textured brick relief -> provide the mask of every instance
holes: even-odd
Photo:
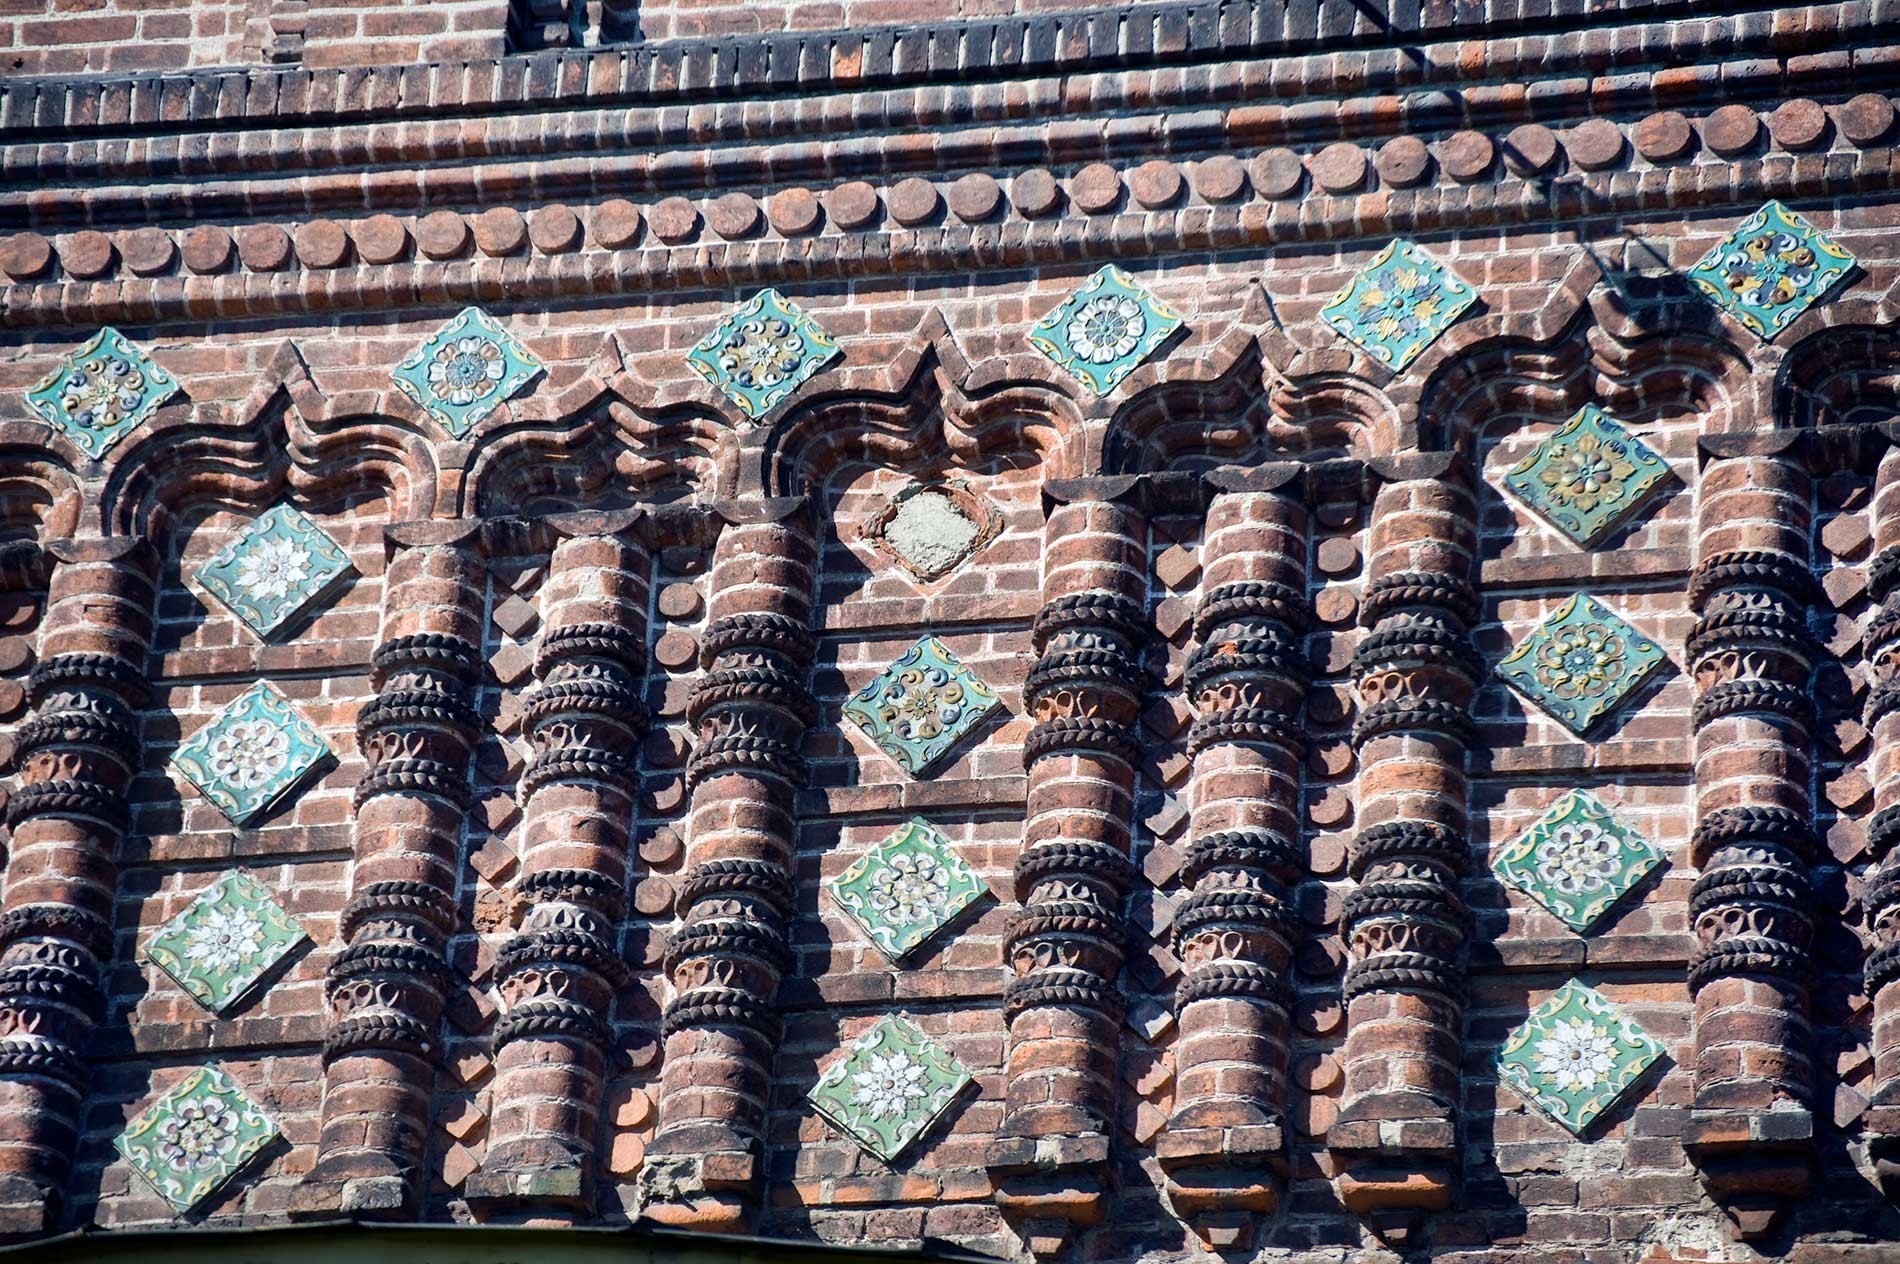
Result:
[[[133,1170],[180,1213],[188,1212],[234,1176],[280,1135],[278,1125],[245,1091],[218,1068],[204,1066],[159,1097],[126,1128],[115,1144]]]
[[[1671,472],[1663,459],[1595,406],[1585,406],[1507,472],[1502,481],[1506,489],[1580,547],[1591,550],[1637,516],[1668,482]]]
[[[827,893],[886,959],[897,965],[934,937],[986,893],[985,884],[938,830],[921,820],[913,820],[895,830],[888,839],[824,885]]]
[[[462,438],[543,370],[539,361],[498,323],[477,308],[467,307],[403,360],[391,373],[396,386],[456,438]]]
[[[1573,980],[1535,1009],[1507,1039],[1496,1059],[1500,1079],[1528,1102],[1579,1136],[1634,1085],[1664,1053],[1662,1046],[1594,989]]]
[[[1578,593],[1541,624],[1499,664],[1498,672],[1511,686],[1581,738],[1601,720],[1618,709],[1666,659],[1663,649],[1592,597]]]
[[[1493,864],[1501,880],[1537,901],[1580,934],[1588,933],[1605,914],[1662,862],[1662,856],[1648,839],[1620,823],[1608,807],[1588,792],[1574,790],[1565,793],[1530,829],[1500,851]]]
[[[144,948],[144,958],[160,968],[206,1009],[222,1016],[238,1006],[279,962],[308,938],[301,926],[248,874],[237,870],[223,876],[154,934]]]
[[[259,681],[179,746],[170,763],[235,824],[246,827],[262,819],[278,806],[317,766],[332,755],[331,749],[273,685]]]
[[[911,1023],[900,1017],[886,1016],[856,1042],[819,1079],[808,1098],[822,1116],[881,1160],[891,1163],[951,1107],[973,1077],[965,1067]]]
[[[1412,242],[1400,238],[1390,243],[1324,306],[1320,316],[1331,327],[1394,370],[1403,369],[1477,300],[1474,289]]]
[[[265,642],[274,639],[303,613],[331,592],[350,572],[351,564],[337,542],[294,506],[281,503],[263,514],[194,573],[194,579]]]
[[[957,479],[939,483],[913,483],[888,499],[868,516],[863,527],[864,536],[917,580],[928,582],[941,579],[976,554],[1000,534],[1003,523],[999,509]]]
[[[1120,269],[1110,265],[1101,268],[1032,330],[1028,339],[1038,350],[1096,394],[1106,395],[1172,338],[1184,323],[1180,315],[1142,288]]]
[[[1689,272],[1690,280],[1707,296],[1761,338],[1770,341],[1838,283],[1855,265],[1855,258],[1801,216],[1778,201],[1770,201],[1706,254]]]
[[[687,354],[689,367],[718,388],[752,421],[759,422],[790,397],[812,376],[840,354],[839,347],[808,315],[774,289],[767,288],[731,312]]]
[[[914,777],[924,776],[1001,703],[999,697],[935,637],[924,637],[849,699],[843,711],[881,750]]]
[[[97,460],[180,390],[177,383],[169,374],[113,328],[103,328],[28,391],[25,398],[31,408],[90,457]]]

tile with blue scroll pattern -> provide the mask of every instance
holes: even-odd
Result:
[[[215,1067],[200,1067],[163,1094],[129,1124],[114,1144],[134,1171],[181,1214],[192,1210],[239,1172],[280,1135],[278,1124],[226,1073]]]
[[[790,398],[803,384],[839,354],[839,347],[807,314],[773,288],[764,289],[726,315],[717,326],[688,352],[689,367],[727,396],[750,421],[759,422]]]
[[[905,1018],[887,1015],[856,1041],[821,1076],[807,1097],[820,1114],[876,1157],[888,1163],[896,1159],[951,1106],[974,1077],[956,1059]]]
[[[180,389],[176,381],[137,347],[112,328],[103,328],[25,393],[28,406],[95,461],[145,421]]]
[[[927,942],[988,890],[974,870],[958,855],[941,833],[924,821],[914,819],[900,826],[883,842],[824,885],[828,894],[888,961],[897,964]]]
[[[1543,905],[1573,930],[1584,934],[1663,860],[1661,855],[1645,837],[1622,824],[1605,804],[1584,790],[1567,790],[1523,835],[1502,847],[1492,862],[1501,879]]]
[[[145,958],[162,969],[207,1010],[221,1015],[234,1009],[283,958],[306,940],[306,933],[257,880],[240,870],[223,875],[151,936],[144,949]]]
[[[1503,486],[1580,547],[1593,548],[1635,517],[1672,476],[1666,461],[1594,405],[1586,405],[1503,475]]]
[[[1580,737],[1586,734],[1605,716],[1615,711],[1665,660],[1664,650],[1591,596],[1578,593],[1538,626],[1499,665],[1498,672],[1512,687]]]
[[[1693,285],[1764,340],[1771,340],[1841,281],[1855,266],[1854,257],[1801,216],[1778,201],[1770,201],[1703,256],[1688,274]]]

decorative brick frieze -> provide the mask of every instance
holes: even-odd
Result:
[[[1866,993],[1872,1008],[1871,1048],[1874,1070],[1865,1125],[1874,1172],[1888,1198],[1900,1200],[1900,448],[1890,448],[1879,458],[1871,510],[1874,553],[1869,572],[1869,595],[1880,604],[1863,629],[1864,661],[1871,675],[1864,720],[1871,737],[1868,774],[1874,785],[1874,812],[1866,832],[1873,864],[1865,903],[1867,923],[1873,934],[1864,972]]]

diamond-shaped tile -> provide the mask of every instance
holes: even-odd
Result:
[[[247,826],[269,814],[320,763],[333,753],[321,737],[269,682],[257,682],[179,746],[170,763],[237,825]]]
[[[1664,1052],[1662,1046],[1593,989],[1573,980],[1535,1009],[1507,1039],[1496,1058],[1499,1078],[1525,1099],[1578,1136],[1635,1083]]]
[[[417,348],[391,372],[396,386],[456,438],[464,436],[543,370],[539,361],[493,319],[473,306],[462,311]]]
[[[1664,650],[1592,597],[1578,593],[1529,634],[1498,667],[1498,672],[1510,685],[1581,737],[1600,719],[1618,708],[1665,660]]]
[[[1543,905],[1578,933],[1585,932],[1663,860],[1649,840],[1621,824],[1607,806],[1586,791],[1572,790],[1564,793],[1530,829],[1498,852],[1493,864],[1501,879]]]
[[[1032,345],[1098,395],[1109,393],[1137,367],[1165,344],[1183,324],[1181,316],[1146,291],[1117,266],[1103,266],[1035,326],[1028,338]]]
[[[101,330],[26,393],[28,406],[95,460],[148,418],[179,390],[176,380],[114,329],[108,327]]]
[[[1320,314],[1327,324],[1393,369],[1403,369],[1477,300],[1474,289],[1412,242],[1399,238],[1389,244],[1325,305]]]
[[[820,1078],[808,1096],[821,1115],[878,1158],[890,1163],[940,1117],[973,1079],[969,1071],[906,1019],[887,1015],[854,1044]]]
[[[865,519],[864,535],[919,580],[930,581],[941,578],[984,547],[999,533],[1003,522],[997,508],[958,480],[936,483],[913,483],[888,499]]]
[[[195,572],[193,577],[261,639],[270,640],[337,585],[352,569],[348,558],[333,539],[304,514],[286,502],[266,511]]]
[[[304,931],[251,875],[236,870],[223,876],[150,937],[144,949],[145,958],[162,969],[205,1008],[220,1015],[234,1008],[283,957],[307,939]]]
[[[687,354],[688,364],[703,378],[717,387],[752,421],[762,420],[840,352],[838,346],[808,315],[774,289],[767,288],[732,311]]]
[[[1687,275],[1701,291],[1764,340],[1771,340],[1832,288],[1856,265],[1853,257],[1804,218],[1778,201],[1770,201],[1703,256]]]
[[[1638,514],[1670,477],[1669,467],[1657,454],[1595,406],[1586,405],[1506,473],[1502,481],[1508,490],[1580,547],[1592,548]]]
[[[922,820],[914,819],[895,830],[884,842],[851,865],[844,873],[826,883],[825,889],[840,909],[849,916],[884,957],[896,965],[981,897],[987,888],[972,868],[956,853],[942,834]]]
[[[935,637],[924,637],[849,699],[843,711],[876,745],[914,777],[923,775],[999,704],[1001,699]]]
[[[135,1171],[180,1213],[189,1211],[239,1171],[280,1134],[277,1123],[247,1094],[219,1068],[201,1067],[165,1093],[129,1124],[116,1141],[117,1149]]]

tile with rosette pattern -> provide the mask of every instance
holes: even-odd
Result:
[[[421,344],[391,372],[396,386],[456,438],[463,438],[542,371],[542,365],[522,344],[479,308],[467,307]]]
[[[1591,549],[1636,517],[1668,482],[1672,473],[1663,459],[1594,405],[1582,408],[1505,474],[1502,481],[1505,488],[1580,547]]]
[[[973,673],[938,639],[927,635],[855,693],[844,705],[844,713],[886,754],[913,776],[923,776],[1001,703],[997,695]]]
[[[1476,301],[1475,289],[1418,246],[1404,239],[1393,240],[1320,310],[1325,323],[1394,370],[1403,369]]]
[[[1184,323],[1181,316],[1112,264],[1098,270],[1033,328],[1028,340],[1048,358],[1099,396],[1107,394],[1171,339]]]
[[[1511,1033],[1497,1055],[1496,1064],[1501,1081],[1532,1105],[1578,1136],[1624,1095],[1664,1053],[1663,1047],[1636,1023],[1595,990],[1573,979],[1529,1014],[1525,1022]]]
[[[1617,710],[1666,659],[1663,649],[1588,594],[1577,594],[1539,625],[1499,664],[1498,673],[1507,683],[1578,736],[1586,735],[1601,719]]]
[[[206,1009],[221,1015],[233,1010],[286,955],[308,939],[303,929],[251,875],[236,870],[221,877],[154,934],[145,945],[144,958],[158,966]]]
[[[749,420],[759,423],[841,352],[838,346],[807,314],[775,289],[766,288],[729,313],[717,326],[687,353],[688,366],[721,391]]]
[[[329,746],[278,690],[267,682],[257,682],[178,747],[170,764],[235,824],[246,827],[261,820],[283,802],[316,767],[332,755]]]
[[[1585,791],[1573,790],[1565,792],[1522,836],[1504,846],[1494,859],[1494,867],[1501,879],[1546,907],[1575,931],[1585,933],[1662,861],[1662,856],[1646,838],[1621,823],[1604,803]]]
[[[176,381],[136,346],[110,327],[102,329],[25,393],[31,409],[95,461],[144,422],[180,389]]]
[[[206,1066],[193,1071],[134,1119],[114,1143],[131,1168],[179,1213],[189,1212],[232,1178],[280,1135],[280,1128],[264,1109],[221,1069]]]
[[[897,964],[927,942],[988,890],[974,870],[957,854],[943,835],[924,821],[914,819],[899,827],[882,843],[825,884],[826,892],[887,960]]]
[[[1777,201],[1770,201],[1710,250],[1689,270],[1689,280],[1704,294],[1764,340],[1771,340],[1838,284],[1856,266],[1853,256],[1796,212]]]
[[[886,1016],[855,1042],[822,1074],[808,1096],[814,1108],[827,1120],[885,1163],[895,1160],[947,1111],[973,1078],[969,1071],[913,1024],[902,1017]]]
[[[270,641],[291,626],[299,616],[330,594],[351,573],[351,562],[335,540],[295,507],[284,502],[268,509],[194,572],[194,579],[262,640]]]

